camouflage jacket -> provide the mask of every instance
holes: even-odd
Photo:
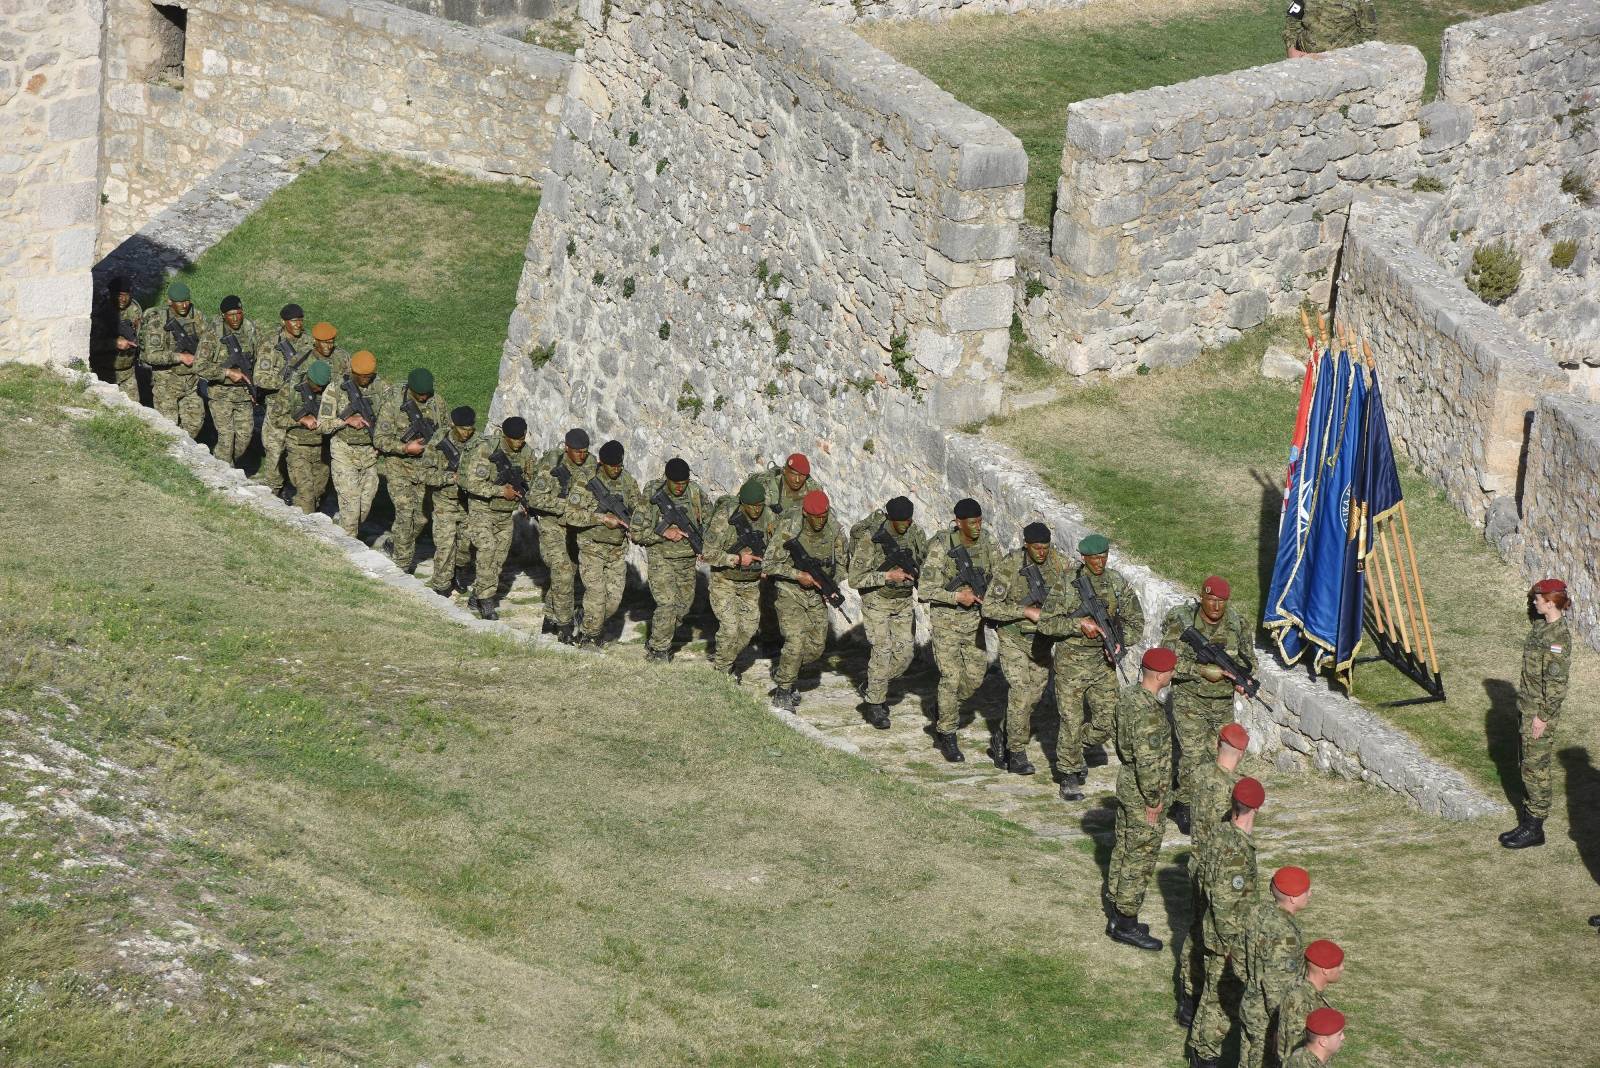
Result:
[[[811,531],[801,511],[797,509],[779,519],[776,532],[763,563],[763,574],[784,581],[790,591],[798,595],[821,597],[820,591],[801,589],[796,583],[798,572],[791,553],[785,546],[791,539],[797,539],[804,550],[823,564],[835,581],[844,582],[848,547],[845,533],[831,511],[821,531]]]
[[[821,489],[821,484],[809,475],[799,491],[791,493],[784,481],[782,466],[769,466],[748,476],[745,480],[759,479],[765,489],[769,509],[780,518],[791,513],[798,514],[804,496],[811,491]]]
[[[1285,1063],[1289,1060],[1291,1052],[1299,1045],[1305,1034],[1305,1020],[1314,1009],[1331,1006],[1324,992],[1318,990],[1309,979],[1302,977],[1279,1004],[1276,1028],[1275,1045],[1279,1064]]]
[[[485,507],[494,512],[511,513],[522,507],[520,502],[507,499],[503,496],[503,487],[508,481],[501,473],[502,464],[496,462],[496,456],[509,463],[509,469],[531,484],[535,469],[535,456],[533,450],[525,446],[518,453],[511,450],[501,432],[478,434],[463,447],[459,463],[458,481],[464,493],[470,498],[470,508]]]
[[[1303,973],[1305,944],[1300,927],[1294,916],[1280,908],[1275,898],[1269,895],[1258,901],[1247,917],[1244,930],[1245,974],[1250,984],[1264,994],[1269,1008],[1277,1007]]]
[[[402,383],[384,391],[376,397],[374,406],[378,418],[373,437],[374,446],[385,459],[385,476],[420,483],[425,482],[432,462],[426,455],[426,446],[438,438],[441,429],[449,427],[448,408],[441,394],[436,392],[425,400],[420,400]],[[424,451],[415,457],[407,456],[404,449],[414,430],[424,445]]]
[[[1523,666],[1517,694],[1519,710],[1524,718],[1536,715],[1552,727],[1556,725],[1568,686],[1571,658],[1572,638],[1567,619],[1563,617],[1552,624],[1541,618],[1534,622],[1523,646]]]
[[[1161,702],[1141,685],[1133,684],[1121,689],[1114,713],[1114,736],[1117,755],[1121,763],[1116,782],[1116,793],[1120,801],[1132,808],[1166,806],[1172,779],[1172,744],[1170,727]]]
[[[152,311],[142,316],[140,336],[140,355],[144,362],[154,370],[184,378],[195,379],[201,364],[201,351],[206,347],[213,330],[209,321],[192,307],[188,316],[180,317],[173,312],[170,305],[162,309]],[[195,358],[194,365],[184,366],[178,359],[178,354],[189,351]]]
[[[461,464],[472,444],[480,436],[475,434],[463,440],[452,426],[446,425],[430,440],[428,450],[422,455],[425,461],[423,482],[437,491],[448,492],[448,488],[454,488],[459,496]]]
[[[298,445],[315,445],[322,441],[321,429],[307,429],[297,421],[307,415],[320,416],[323,390],[318,390],[310,380],[302,377],[290,388],[281,390],[273,396],[282,398],[281,402],[268,406],[267,417],[273,426],[286,431],[286,441]]]
[[[1085,637],[1079,627],[1082,617],[1082,600],[1076,586],[1078,575],[1088,576],[1091,587],[1105,603],[1109,616],[1121,625],[1124,647],[1132,647],[1141,641],[1145,622],[1142,605],[1135,591],[1120,572],[1108,567],[1097,577],[1081,565],[1067,575],[1048,603],[1040,621],[1040,631],[1049,636],[1062,639],[1062,654],[1102,657],[1104,647],[1100,639]]]
[[[598,472],[598,459],[591,451],[581,465],[573,465],[567,458],[565,449],[559,446],[546,452],[538,458],[530,483],[528,509],[532,514],[554,518],[564,523],[569,513],[568,499],[573,490]]]
[[[1298,0],[1302,13],[1300,18],[1290,16],[1286,19],[1285,32],[1286,43],[1304,52],[1314,53],[1352,46],[1376,39],[1378,30],[1376,9],[1373,0]]]
[[[979,612],[977,604],[965,610],[955,601],[960,588],[946,589],[956,578],[959,567],[952,555],[961,546],[970,554],[972,565],[992,581],[1000,565],[1003,554],[991,533],[985,529],[980,531],[977,542],[967,547],[962,536],[953,526],[930,537],[927,554],[917,587],[921,599],[936,609]]]
[[[357,386],[352,375],[346,374],[343,379],[334,379],[324,391],[319,412],[319,431],[351,446],[374,448],[374,426],[362,429],[346,425],[344,416],[353,414],[350,395],[352,391],[365,397],[372,406],[374,417],[378,416],[381,399],[388,386],[381,377],[376,375],[366,387]]]
[[[603,510],[594,491],[595,486],[619,497],[628,514],[625,518],[629,520],[639,510],[642,499],[640,488],[633,475],[622,469],[614,480],[610,478],[597,466],[595,473],[583,482],[574,485],[567,499],[567,510],[563,521],[568,526],[578,530],[578,543],[614,546],[623,545],[629,538],[629,526],[612,528],[602,521]]]
[[[1293,1052],[1283,1064],[1283,1068],[1324,1068],[1325,1063],[1307,1048],[1301,1047]]]
[[[1223,647],[1250,675],[1255,673],[1254,647],[1249,626],[1231,606],[1226,607],[1222,619],[1215,625],[1209,624],[1200,613],[1198,601],[1172,609],[1164,619],[1160,644],[1177,652],[1177,665],[1173,680],[1174,685],[1195,696],[1211,699],[1230,699],[1234,693],[1233,684],[1225,678],[1218,682],[1209,682],[1197,674],[1194,650],[1180,637],[1185,628],[1192,626],[1206,639]]]
[[[1043,584],[1044,596],[1042,601],[1035,601],[1025,570],[1034,564],[1023,546],[1005,555],[995,572],[981,610],[985,619],[997,626],[1001,640],[1032,642],[1035,635],[1040,632],[1046,606],[1059,601],[1063,589],[1071,583],[1070,563],[1064,554],[1052,548],[1038,568],[1038,580]],[[1035,603],[1041,610],[1040,624],[1029,620],[1023,614],[1024,608]]]
[[[110,341],[113,370],[124,371],[133,368],[139,357],[139,348],[122,349],[116,348],[116,339],[121,336],[121,327],[124,322],[131,325],[135,339],[139,339],[141,320],[144,313],[140,304],[130,297],[128,307],[119,309],[116,306],[116,294],[111,294],[107,316],[110,321]]]
[[[641,491],[639,507],[635,511],[631,532],[634,542],[667,559],[694,559],[696,552],[687,538],[674,542],[657,533],[656,528],[662,517],[662,509],[651,500],[658,492],[671,496],[665,478],[650,481]],[[671,500],[687,513],[689,520],[701,529],[703,539],[711,507],[703,490],[697,482],[691,480],[686,485],[682,496]]]
[[[276,393],[292,387],[309,366],[312,359],[313,341],[308,331],[303,331],[298,338],[290,337],[281,326],[277,334],[258,356],[255,378],[256,385],[261,390]]]
[[[1237,769],[1228,771],[1214,761],[1203,764],[1196,770],[1192,785],[1191,824],[1191,841],[1197,855],[1219,825],[1228,817],[1232,806],[1232,791],[1241,776]]]
[[[890,601],[908,600],[915,596],[915,582],[889,583],[885,577],[887,548],[876,539],[880,528],[896,546],[907,550],[918,568],[924,564],[928,553],[928,542],[925,534],[913,521],[902,534],[896,536],[881,509],[856,526],[849,547],[848,583],[866,599]]]
[[[1244,936],[1250,907],[1256,903],[1257,879],[1256,848],[1252,837],[1239,829],[1228,819],[1216,826],[1199,857],[1200,885],[1206,899],[1206,911],[1203,923],[1204,946],[1210,951],[1242,956],[1244,949]]]
[[[731,504],[718,508],[706,529],[705,540],[707,551],[706,558],[713,573],[732,581],[746,582],[759,581],[763,570],[762,562],[758,561],[748,568],[738,567],[738,554],[733,550],[747,531],[760,535],[764,541],[764,548],[757,555],[763,558],[781,550],[781,543],[775,540],[780,524],[779,517],[766,506],[754,521],[744,515],[735,497]]]
[[[239,367],[253,382],[266,344],[263,333],[254,320],[244,317],[237,331],[230,329],[220,317],[213,325],[210,336],[203,344],[195,365],[198,374],[206,379],[211,389],[232,389],[244,391],[249,388],[243,381],[236,383],[229,382],[226,377],[227,366],[232,354],[226,343],[228,339],[237,339],[243,364]]]

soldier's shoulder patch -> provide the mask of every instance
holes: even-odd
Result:
[[[1564,646],[1559,644],[1552,644],[1549,648],[1552,653],[1562,653],[1564,650]]]
[[[1243,891],[1245,884],[1245,878],[1241,875],[1235,875],[1232,880],[1232,888],[1236,891]]]

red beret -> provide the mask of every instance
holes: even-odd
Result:
[[[790,455],[785,462],[786,466],[791,468],[802,475],[809,475],[811,470],[808,458],[803,454],[797,452]]]
[[[1546,578],[1532,585],[1532,593],[1546,595],[1558,592],[1565,592],[1567,588],[1563,580],[1553,578]]]
[[[1225,599],[1231,598],[1231,587],[1226,580],[1218,576],[1212,575],[1205,579],[1202,588],[1202,593]]]
[[[1311,882],[1309,874],[1305,869],[1295,866],[1287,866],[1277,869],[1272,879],[1272,886],[1287,897],[1299,896],[1309,890]]]
[[[806,515],[819,516],[827,514],[830,504],[827,494],[820,490],[812,490],[805,495],[802,501],[802,510]]]
[[[1242,751],[1248,748],[1249,736],[1245,728],[1237,722],[1229,722],[1220,730],[1220,740],[1234,748]]]
[[[1331,1036],[1337,1034],[1345,1029],[1345,1017],[1341,1012],[1329,1007],[1320,1007],[1311,1012],[1308,1016],[1306,1022],[1306,1029],[1309,1034],[1323,1036]]]
[[[1244,776],[1233,787],[1232,799],[1249,809],[1259,809],[1264,803],[1266,794],[1263,785],[1254,777]]]
[[[1151,648],[1144,653],[1141,662],[1142,668],[1156,672],[1174,671],[1177,661],[1176,653],[1172,650],[1159,646]]]
[[[1304,955],[1308,963],[1323,969],[1331,969],[1336,968],[1344,961],[1344,953],[1341,947],[1334,942],[1324,939],[1314,941],[1307,946]]]

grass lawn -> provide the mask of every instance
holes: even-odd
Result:
[[[450,405],[469,403],[484,415],[497,382],[499,359],[539,193],[529,187],[477,181],[392,158],[345,151],[330,156],[272,196],[258,211],[183,272],[201,309],[213,316],[224,295],[239,294],[249,314],[270,332],[277,330],[279,308],[292,301],[304,306],[309,324],[325,319],[340,329],[339,344],[349,352],[367,347],[378,357],[380,372],[396,381],[417,365],[433,370],[440,393]]]
[[[876,22],[856,26],[863,38],[924,74],[966,104],[994,118],[1020,138],[1030,159],[1025,215],[1030,224],[1049,227],[1060,166],[1067,107],[1075,101],[1184,81],[1283,60],[1283,0],[1184,0],[1154,7],[1121,0],[1098,0],[1079,10],[1057,13],[958,17],[942,25]],[[1427,97],[1435,93],[1441,33],[1450,24],[1528,5],[1528,0],[1378,0],[1380,38],[1417,47],[1428,60]]]

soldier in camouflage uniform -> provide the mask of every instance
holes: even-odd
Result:
[[[1378,30],[1374,0],[1290,0],[1283,33],[1288,58],[1297,58],[1352,46],[1376,39]]]
[[[997,569],[981,608],[984,618],[996,627],[999,662],[1008,686],[1006,714],[1003,729],[996,734],[989,754],[996,767],[1022,776],[1035,773],[1027,754],[1033,712],[1049,684],[1055,641],[1039,629],[1044,606],[1070,581],[1070,566],[1064,555],[1051,547],[1051,530],[1042,522],[1032,522],[1023,527],[1021,548],[1007,554]]]
[[[289,479],[294,489],[293,504],[307,515],[319,509],[329,481],[329,466],[325,456],[326,443],[318,425],[323,393],[331,380],[331,369],[325,361],[313,359],[293,386],[279,390],[285,400],[271,409],[269,416],[284,438]]]
[[[1220,727],[1233,719],[1233,697],[1245,691],[1213,664],[1197,664],[1194,649],[1180,638],[1186,628],[1193,627],[1205,640],[1224,648],[1247,674],[1255,674],[1254,648],[1249,624],[1227,604],[1232,590],[1225,580],[1213,575],[1204,580],[1199,601],[1172,609],[1163,622],[1161,644],[1177,652],[1179,663],[1172,691],[1173,724],[1179,748],[1177,800],[1172,817],[1183,833],[1189,833],[1194,772],[1210,759]]]
[[[695,540],[702,541],[710,507],[702,488],[692,481],[688,463],[674,456],[664,467],[663,477],[648,484],[641,493],[641,503],[635,511],[632,532],[635,542],[646,549],[649,588],[655,602],[646,645],[646,659],[660,662],[670,661],[674,635],[693,604],[696,586],[698,553]],[[670,503],[683,511],[686,525],[666,522],[664,503]]]
[[[1523,645],[1523,667],[1517,695],[1520,716],[1521,772],[1525,795],[1519,826],[1499,836],[1502,845],[1515,850],[1544,844],[1543,820],[1548,816],[1552,797],[1551,768],[1555,746],[1555,733],[1570,674],[1572,635],[1564,615],[1569,603],[1565,582],[1550,577],[1535,584],[1529,591],[1535,620]]]
[[[528,513],[537,518],[537,535],[541,556],[547,568],[549,579],[544,605],[544,631],[553,633],[563,642],[572,643],[576,605],[575,585],[577,574],[575,533],[564,521],[568,511],[568,498],[573,488],[586,482],[596,473],[597,463],[589,454],[590,438],[583,428],[572,428],[566,433],[562,446],[547,452],[539,458],[527,503]]]
[[[1284,1068],[1324,1068],[1343,1045],[1345,1037],[1345,1017],[1337,1010],[1330,1007],[1321,1007],[1312,1011],[1307,1018],[1305,1044],[1295,1051],[1284,1064]]]
[[[168,286],[166,309],[142,316],[139,348],[142,358],[151,371],[152,403],[158,412],[176,424],[193,438],[198,437],[204,425],[205,407],[198,390],[196,362],[212,333],[212,325],[194,309],[190,289],[186,283],[179,281]]]
[[[475,437],[463,447],[459,468],[459,482],[468,502],[467,531],[476,556],[476,580],[467,606],[482,619],[498,619],[496,607],[501,576],[511,543],[515,513],[522,508],[536,467],[534,452],[526,447],[527,425],[521,416],[505,418],[498,432]]]
[[[742,486],[735,500],[719,506],[706,532],[706,559],[709,565],[708,596],[718,623],[712,666],[722,672],[733,674],[735,665],[759,627],[763,562],[766,554],[774,549],[779,519],[767,505],[766,489],[759,478],[751,478]]]
[[[1309,1015],[1319,1008],[1331,1008],[1326,995],[1327,988],[1340,979],[1343,973],[1344,954],[1342,948],[1332,941],[1319,939],[1309,944],[1305,951],[1305,968],[1301,978],[1280,1003],[1275,1023],[1273,1044],[1276,1055],[1275,1064],[1282,1065],[1289,1061],[1293,1052],[1306,1036],[1306,1022]]]
[[[1003,556],[992,535],[982,529],[982,509],[973,498],[962,498],[954,507],[955,521],[950,528],[930,538],[927,557],[918,582],[918,593],[929,608],[934,655],[939,674],[935,739],[938,750],[948,762],[961,762],[965,760],[957,739],[962,704],[979,689],[988,666],[983,641],[982,597]]]
[[[415,570],[415,544],[427,521],[429,473],[434,461],[423,456],[431,442],[447,427],[448,410],[442,397],[436,393],[433,375],[425,367],[411,370],[403,387],[384,391],[377,399],[375,407],[378,418],[373,444],[382,458],[383,473],[394,510],[390,551],[391,559],[408,575]]]
[[[465,562],[470,555],[471,545],[467,530],[467,509],[459,478],[461,461],[469,444],[475,436],[476,413],[472,407],[463,405],[451,410],[449,426],[434,438],[426,455],[429,461],[425,474],[433,507],[432,530],[435,549],[430,587],[435,593],[448,598],[454,590],[468,590],[464,580]]]
[[[863,695],[865,720],[877,729],[886,730],[890,725],[888,691],[890,683],[907,672],[915,656],[915,583],[928,551],[926,535],[913,523],[914,507],[908,497],[897,496],[854,528],[850,542],[848,584],[860,593],[864,630],[871,646]],[[897,557],[891,565],[889,556]]]
[[[320,322],[312,327],[311,331],[313,356],[328,362],[335,383],[340,382],[348,372],[351,356],[337,343],[338,331],[332,323]]]
[[[1205,904],[1202,942],[1204,953],[1204,975],[1188,1039],[1195,1068],[1216,1068],[1231,1024],[1229,1010],[1241,995],[1245,977],[1245,932],[1249,912],[1256,900],[1257,877],[1256,850],[1252,835],[1256,814],[1265,801],[1265,792],[1259,780],[1244,776],[1234,784],[1230,816],[1209,833],[1203,850],[1196,852],[1194,861],[1199,863],[1200,895]]]
[[[575,645],[602,646],[604,629],[621,604],[627,574],[626,553],[631,519],[641,502],[641,491],[634,477],[623,469],[625,450],[621,442],[610,439],[598,449],[598,471],[570,493],[565,523],[576,531],[579,576],[583,587],[582,618]],[[602,498],[611,503],[609,510]]]
[[[1115,660],[1108,656],[1100,632],[1087,610],[1077,584],[1083,578],[1105,606],[1107,615],[1123,635],[1116,654],[1119,660],[1129,644],[1139,642],[1144,626],[1143,608],[1137,594],[1121,573],[1108,567],[1109,540],[1101,534],[1089,534],[1077,544],[1083,563],[1057,587],[1040,623],[1041,633],[1060,640],[1055,645],[1055,691],[1060,723],[1056,758],[1060,797],[1070,802],[1083,799],[1090,753],[1097,755],[1096,765],[1105,763],[1103,747],[1111,732],[1111,712],[1118,698],[1118,669]],[[1085,704],[1089,714],[1085,723]]]
[[[1269,896],[1255,903],[1245,924],[1244,939],[1247,984],[1239,1011],[1244,1034],[1240,1060],[1240,1068],[1263,1068],[1268,1047],[1270,1023],[1282,1002],[1300,979],[1306,943],[1295,916],[1310,899],[1310,877],[1303,868],[1289,866],[1278,868],[1271,881]]]
[[[101,316],[115,384],[128,398],[136,403],[140,401],[137,371],[139,352],[139,331],[143,309],[133,297],[129,283],[122,276],[110,279],[108,290],[108,301]]]
[[[774,688],[770,694],[774,705],[792,712],[798,707],[797,678],[805,666],[823,655],[829,630],[829,606],[821,591],[824,578],[836,581],[845,565],[848,546],[845,533],[833,516],[827,494],[816,489],[803,497],[799,510],[791,510],[780,520],[774,541],[763,562],[763,572],[775,582],[775,608],[783,640],[780,658],[772,673]],[[802,570],[789,546],[791,541],[816,561],[815,567],[826,573],[818,576],[813,570]]]
[[[1177,1015],[1179,1023],[1186,1027],[1192,1023],[1205,963],[1203,947],[1205,906],[1198,859],[1206,850],[1214,832],[1231,812],[1233,791],[1240,777],[1238,766],[1249,743],[1248,733],[1241,724],[1230,722],[1221,729],[1217,742],[1215,762],[1202,766],[1193,782],[1192,843],[1189,865],[1191,881],[1191,923],[1180,960],[1180,975],[1183,998]]]
[[[284,488],[282,464],[285,444],[284,432],[277,417],[282,408],[291,403],[293,389],[313,356],[312,338],[305,330],[303,308],[291,302],[280,310],[280,329],[270,345],[262,352],[258,361],[255,382],[259,391],[265,395],[261,435],[263,456],[255,477],[277,493]]]
[[[230,294],[221,301],[220,319],[210,338],[203,342],[196,364],[197,373],[206,380],[208,407],[216,438],[212,451],[214,456],[234,465],[248,449],[255,430],[256,401],[254,379],[257,364],[267,345],[264,333],[254,320],[246,318],[240,298]]]
[[[768,510],[775,520],[782,521],[783,517],[796,515],[806,494],[824,488],[811,475],[811,466],[806,455],[797,452],[789,455],[782,466],[769,465],[749,476],[746,481],[755,480],[763,486]],[[760,585],[760,613],[758,633],[763,644],[771,647],[777,643],[780,634],[775,609],[776,586],[769,581]]]
[[[1117,776],[1114,842],[1108,870],[1106,895],[1113,909],[1106,932],[1113,940],[1145,950],[1160,951],[1162,944],[1137,917],[1157,862],[1164,833],[1172,776],[1170,737],[1159,693],[1169,685],[1176,662],[1170,650],[1151,648],[1142,657],[1140,681],[1121,690],[1114,712],[1115,745],[1121,765]]]
[[[340,526],[350,537],[358,537],[361,525],[367,517],[378,488],[378,456],[373,439],[376,405],[386,386],[377,375],[376,357],[369,351],[363,350],[352,355],[347,374],[324,392],[318,418],[320,432],[329,438],[332,480],[338,504]],[[355,409],[355,397],[363,398],[372,408],[373,420]]]

